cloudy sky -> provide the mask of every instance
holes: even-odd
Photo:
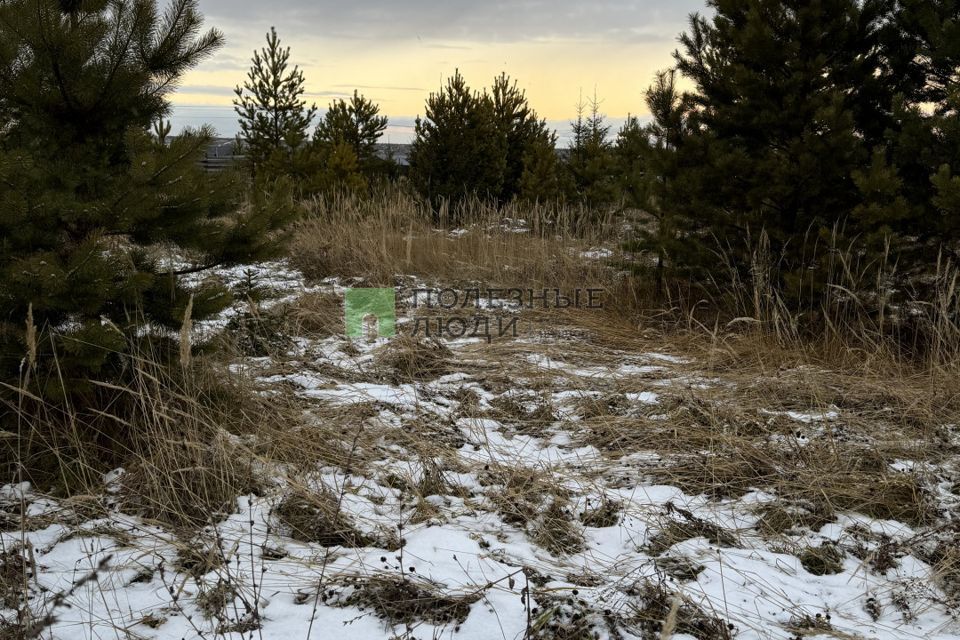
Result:
[[[671,65],[671,54],[691,12],[704,10],[703,0],[518,0],[509,1],[443,0],[199,0],[208,25],[220,28],[228,40],[225,48],[186,77],[175,97],[175,127],[202,122],[213,124],[221,135],[231,136],[237,131],[230,106],[233,87],[243,81],[253,50],[263,45],[266,31],[275,25],[283,42],[292,48],[292,60],[304,70],[310,99],[322,109],[334,98],[351,94],[354,88],[381,104],[382,111],[393,119],[388,135],[392,142],[408,142],[413,118],[423,112],[424,99],[459,67],[471,86],[482,87],[503,70],[518,80],[539,113],[563,132],[563,123],[573,115],[580,93],[599,96],[602,110],[616,123],[629,113],[645,114],[642,95],[656,70]]]

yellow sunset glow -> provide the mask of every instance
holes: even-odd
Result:
[[[489,85],[494,76],[504,71],[517,80],[540,115],[548,119],[567,119],[573,114],[581,91],[588,98],[596,91],[605,113],[615,117],[629,114],[644,114],[643,93],[655,72],[670,65],[673,43],[669,41],[633,44],[592,42],[532,42],[437,46],[416,45],[386,49],[353,48],[340,43],[291,42],[292,60],[304,70],[309,96],[322,109],[334,96],[351,94],[354,88],[378,102],[386,114],[407,116],[422,114],[425,97],[458,68],[475,89]],[[181,90],[172,97],[175,105],[230,106],[229,89],[244,80],[244,69],[211,69],[209,63],[193,71],[186,77]],[[244,55],[231,46],[230,53],[237,57]],[[321,65],[310,60],[324,60]]]

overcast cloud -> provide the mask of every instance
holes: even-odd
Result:
[[[643,92],[657,70],[669,66],[678,34],[686,29],[689,13],[705,11],[705,0],[548,0],[483,1],[479,0],[271,0],[199,0],[208,27],[219,27],[226,35],[227,46],[184,78],[175,99],[174,123],[179,126],[212,123],[223,135],[233,135],[237,123],[230,106],[234,87],[244,81],[252,51],[263,46],[265,32],[275,25],[284,44],[292,48],[292,62],[305,70],[307,99],[324,109],[331,99],[350,95],[355,88],[379,104],[391,120],[390,138],[401,142],[412,136],[412,117],[422,112],[424,99],[459,68],[473,87],[482,87],[502,71],[519,80],[538,112],[563,129],[581,95],[599,94],[604,112],[616,119],[644,112]]]
[[[685,23],[687,14],[703,9],[703,0],[590,1],[576,0],[522,0],[491,2],[472,0],[360,0],[338,2],[330,0],[201,0],[201,7],[211,22],[229,31],[246,31],[254,26],[274,24],[290,35],[369,40],[385,44],[419,38],[429,44],[439,41],[468,42],[523,42],[564,39],[579,40],[614,40],[626,42],[672,41]]]

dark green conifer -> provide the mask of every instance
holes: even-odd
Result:
[[[410,177],[416,188],[437,206],[443,201],[453,202],[474,195],[484,198],[498,197],[502,191],[507,163],[507,148],[498,128],[494,101],[489,94],[472,91],[458,70],[440,91],[429,96],[424,117],[415,121],[415,136],[410,157]]]
[[[612,142],[610,138],[610,126],[601,112],[599,100],[595,96],[588,103],[581,99],[577,106],[577,119],[571,123],[572,138],[567,157],[566,168],[570,178],[567,184],[572,189],[571,198],[597,208],[615,202],[619,196]]]
[[[678,70],[695,85],[690,130],[695,138],[689,145],[701,153],[700,162],[688,164],[688,175],[700,184],[687,186],[697,197],[698,223],[707,229],[747,280],[754,250],[745,239],[766,234],[785,279],[811,276],[822,262],[826,237],[842,226],[861,198],[853,173],[870,161],[870,148],[859,122],[869,114],[861,89],[875,86],[874,39],[881,15],[873,1],[839,0],[804,2],[797,0],[708,0],[716,15],[709,19],[695,14],[675,56]],[[799,291],[799,281],[790,286]]]
[[[192,298],[192,317],[199,320],[230,303],[229,294],[216,284],[187,289],[178,276],[210,267],[268,256],[277,248],[275,232],[291,210],[260,198],[240,208],[243,190],[229,174],[207,175],[197,166],[212,133],[206,128],[168,139],[169,127],[158,123],[171,110],[167,98],[183,73],[216,51],[224,40],[217,30],[203,32],[196,0],[176,0],[161,12],[154,1],[61,3],[55,0],[16,0],[0,3],[0,309],[0,381],[30,380],[30,389],[48,398],[67,395],[78,410],[104,390],[91,380],[116,380],[129,366],[130,347],[176,331]],[[35,355],[25,341],[27,316],[38,331]],[[170,253],[195,255],[194,263],[173,263],[162,258]],[[155,122],[159,136],[147,134]]]
[[[316,128],[314,135],[314,142],[321,146],[332,146],[338,144],[345,144],[351,148],[360,168],[369,174],[380,162],[375,152],[376,146],[388,125],[388,117],[380,115],[380,107],[355,91],[349,101],[341,99],[333,101]]]
[[[305,77],[297,65],[290,69],[290,47],[282,47],[275,28],[271,28],[264,48],[255,52],[244,84],[235,88],[234,107],[239,119],[238,145],[254,177],[269,179],[285,176],[298,176],[306,171],[302,164],[308,162],[309,152],[305,145],[309,136],[308,131],[317,112],[316,105],[307,106],[305,99]]]

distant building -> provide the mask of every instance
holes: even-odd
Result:
[[[382,143],[376,145],[375,153],[379,157],[386,160],[392,160],[401,167],[408,167],[411,148],[411,144]]]
[[[209,144],[204,156],[200,161],[201,166],[206,170],[212,172],[218,172],[231,167],[243,158],[242,154],[236,154],[236,140],[231,138],[214,138]]]

